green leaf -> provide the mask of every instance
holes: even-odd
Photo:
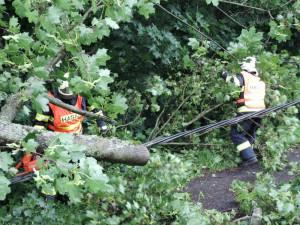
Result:
[[[95,57],[96,60],[98,65],[101,66],[106,66],[107,59],[108,61],[111,57],[108,55],[107,54],[107,49],[98,49],[96,54],[92,57]]]
[[[82,186],[77,185],[71,181],[66,177],[62,177],[64,178],[58,178],[56,183],[55,187],[61,194],[65,194],[65,193],[70,197],[70,201],[74,203],[80,202],[83,196],[82,190]]]
[[[194,38],[189,38],[189,40],[188,45],[192,47],[192,49],[196,50],[197,49],[199,48],[199,42]]]
[[[91,97],[91,94],[89,86],[78,76],[75,76],[75,77],[71,79],[70,83],[73,90],[77,90],[78,94],[82,95],[88,98]]]
[[[238,38],[238,40],[243,41],[246,43],[254,43],[259,42],[261,41],[263,37],[263,33],[261,32],[256,32],[256,31],[255,27],[251,27],[248,32],[245,28],[244,30],[243,28],[242,33]]]
[[[185,55],[183,58],[184,68],[188,68],[189,67],[191,69],[193,69],[195,65],[195,64],[190,58],[188,55]]]
[[[7,40],[11,40],[14,43],[20,48],[24,48],[25,50],[29,50],[31,46],[31,44],[33,41],[33,39],[27,35],[29,34],[27,33],[20,33],[22,34],[13,35],[3,36],[3,38]]]
[[[14,0],[12,4],[15,9],[17,14],[22,18],[26,17],[25,16],[26,11],[27,12],[30,7],[30,0],[20,1],[22,0]]]
[[[88,172],[89,177],[85,178],[88,190],[93,191],[91,192],[96,193],[100,191],[104,192],[106,191],[108,187],[107,183],[109,179],[108,178],[102,171],[102,167],[101,166],[97,164],[97,161],[93,158],[89,157],[84,160],[81,160],[79,166],[84,169],[84,171]]]
[[[35,67],[32,73],[33,75],[43,79],[49,79],[48,74],[48,73],[45,69],[44,67],[37,67],[36,69]]]
[[[53,0],[57,7],[61,9],[64,9],[69,10],[70,8],[70,4],[69,0]]]
[[[13,16],[12,18],[11,16],[9,23],[9,27],[10,31],[14,28],[18,27],[19,23],[18,22],[18,18],[17,18]]]
[[[22,146],[26,149],[31,152],[36,152],[36,147],[37,149],[38,144],[34,139],[30,139],[26,142],[23,141],[22,144]]]
[[[124,1],[126,5],[127,5],[131,8],[135,5],[137,4],[137,0],[126,0]]]
[[[92,25],[97,27],[97,30],[96,28],[95,33],[98,39],[100,40],[105,36],[109,36],[110,32],[109,26],[105,22],[104,20],[100,21],[98,19],[94,18],[93,17],[92,24]]]
[[[94,42],[98,39],[97,38],[94,34],[94,33],[93,29],[92,29],[88,27],[82,26],[81,26],[78,28],[80,32],[79,40],[82,44],[89,45],[93,42]]]
[[[28,19],[28,20],[30,23],[34,23],[37,22],[39,14],[38,15],[38,11],[34,10],[32,11],[27,11],[26,14],[25,14]]]
[[[147,19],[149,18],[149,14],[154,13],[155,11],[154,4],[152,3],[146,3],[142,4],[141,2],[139,9],[139,13],[145,16],[146,20]],[[144,2],[143,0],[142,2]]]
[[[10,166],[14,161],[11,156],[11,153],[4,152],[0,152],[0,169],[2,169],[2,170],[7,172],[8,170],[9,172],[9,168]]]
[[[85,158],[84,150],[87,148],[84,146],[77,145],[73,145],[74,151],[73,149],[70,153],[71,158],[73,162],[76,162],[84,158]]]
[[[48,14],[47,12],[48,18],[47,17],[48,22],[49,22],[53,24],[58,24],[60,23],[60,19],[61,11],[57,8],[58,7],[52,6],[48,8]]]
[[[58,139],[60,143],[65,145],[69,145],[73,144],[74,136],[72,134],[66,133],[61,133],[60,135],[59,133]]]
[[[219,1],[217,0],[212,0],[212,4],[215,6],[218,6],[219,5]]]
[[[110,18],[108,17],[109,18],[105,18],[106,23],[112,28],[115,29],[119,29],[119,25],[114,21]]]
[[[126,98],[125,98],[119,94],[114,94],[112,98],[112,103],[108,105],[108,109],[111,113],[115,113],[112,115],[114,119],[115,118],[118,113],[123,114],[128,107],[126,103]]]
[[[46,98],[45,98],[43,94],[40,94],[36,97],[38,98],[33,99],[32,103],[32,107],[39,113],[48,112],[49,110],[49,105],[48,107],[49,100]]]
[[[30,87],[33,91],[35,93],[41,93],[45,92],[43,93],[47,92],[47,91],[44,85],[45,85],[45,82],[43,81],[35,81],[31,83],[30,82]]]
[[[6,195],[11,192],[11,190],[9,186],[10,182],[5,176],[1,170],[0,173],[0,199],[1,201],[5,199]]]

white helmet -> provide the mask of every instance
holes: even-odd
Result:
[[[62,85],[58,88],[58,92],[59,96],[63,99],[70,99],[74,97],[73,94],[72,90],[69,87],[69,82],[67,81],[63,81]],[[69,78],[69,73],[67,73],[63,76],[66,78]]]
[[[245,61],[242,63],[240,68],[243,70],[253,74],[256,76],[258,76],[258,70],[256,68],[256,58],[254,57],[247,57],[243,60]]]

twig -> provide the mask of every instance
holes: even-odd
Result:
[[[116,129],[120,128],[125,127],[133,123],[139,118],[140,118],[141,113],[142,115],[143,110],[144,109],[142,109],[135,119],[132,121],[126,124],[122,125],[116,127]]]
[[[163,125],[156,133],[154,137],[154,139],[157,135],[158,134],[161,132],[168,123],[175,115],[176,113],[189,98],[194,94],[195,90],[193,90],[191,94],[183,100],[179,106],[177,108],[168,119]]]
[[[244,28],[245,29],[246,29],[248,28],[238,22],[229,15],[223,10],[220,8],[216,6],[216,8],[220,10],[222,12],[229,18],[237,24]]]
[[[239,6],[248,8],[253,9],[259,10],[265,12],[271,11],[282,8],[292,2],[296,0],[290,0],[290,1],[286,3],[281,6],[271,9],[265,9],[257,7],[250,6],[239,3],[229,1],[223,0],[219,0],[219,2],[230,4],[237,5]]]
[[[221,103],[217,105],[208,110],[206,110],[200,113],[192,120],[183,126],[184,127],[186,127],[193,123],[197,121],[201,118],[203,117],[210,112],[215,109],[221,106],[223,103]]]
[[[244,7],[258,10],[263,11],[268,11],[262,8],[255,7],[246,5],[239,3],[222,0],[219,0],[219,2],[230,4],[236,5]]]
[[[281,85],[271,85],[271,88],[278,88],[276,87],[281,88],[287,90],[289,89]]]
[[[231,225],[237,222],[244,221],[248,220],[250,217],[251,216],[246,216],[244,217],[243,217],[236,219],[229,223],[229,225]]]
[[[197,143],[181,142],[169,142],[167,143],[161,143],[161,145],[179,145],[177,146],[184,145],[192,145],[207,146],[224,146],[224,145],[228,146],[229,145],[233,145],[231,144],[207,144]]]
[[[159,123],[160,118],[164,112],[165,110],[165,108],[164,108],[159,115],[156,121],[155,126],[151,132],[148,138],[147,139],[148,142],[152,136],[154,132],[157,128]]]

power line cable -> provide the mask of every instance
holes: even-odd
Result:
[[[295,105],[300,104],[300,99],[288,103],[279,105],[274,107],[261,110],[257,112],[250,113],[237,117],[225,120],[219,122],[214,124],[210,124],[191,130],[190,130],[176,134],[171,136],[165,137],[160,138],[149,141],[143,144],[144,146],[148,147],[162,143],[168,142],[175,139],[185,136],[197,133],[206,132],[219,128],[231,125],[235,123],[255,117],[261,117],[266,115],[272,112],[289,107]]]

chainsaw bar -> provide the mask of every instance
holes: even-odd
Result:
[[[10,184],[15,184],[19,183],[24,182],[33,178],[37,176],[33,173],[35,172],[29,172],[31,173],[24,174],[10,179],[8,180],[12,183]]]

